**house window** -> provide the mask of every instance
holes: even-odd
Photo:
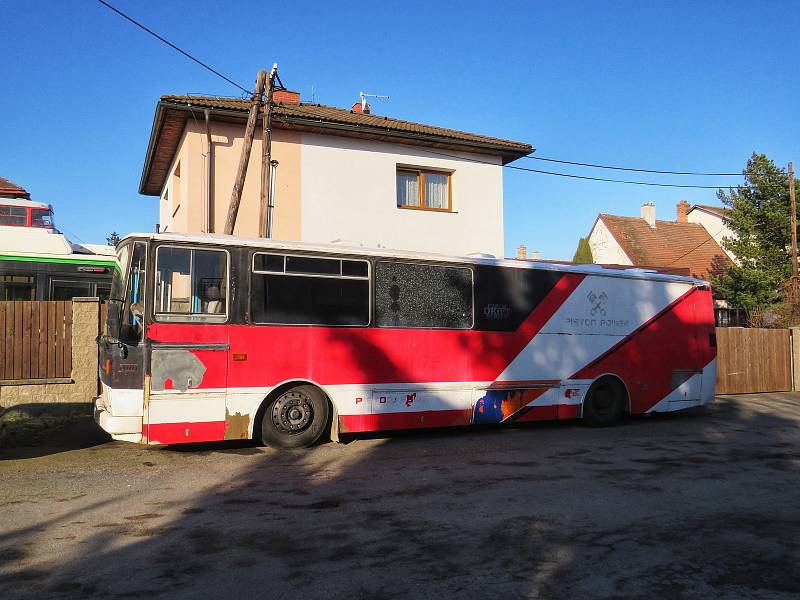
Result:
[[[451,173],[447,172],[417,169],[400,166],[397,170],[397,206],[401,208],[427,210],[452,211]]]

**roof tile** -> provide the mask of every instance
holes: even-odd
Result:
[[[693,276],[706,279],[711,275],[719,274],[730,266],[732,262],[719,245],[701,224],[657,220],[655,228],[650,227],[646,221],[639,217],[634,217],[600,214],[601,218],[634,265],[651,265],[657,267],[687,267]]]
[[[530,144],[440,127],[411,122],[374,114],[360,113],[351,110],[316,104],[302,103],[298,105],[278,103],[273,106],[273,119],[279,122],[294,119],[303,119],[328,123],[359,126],[372,131],[404,132],[441,138],[448,140],[470,143],[487,144],[505,148],[512,152],[527,154],[533,150]],[[165,95],[160,97],[162,102],[195,106],[201,108],[215,108],[245,112],[249,111],[251,103],[249,99],[202,96]]]

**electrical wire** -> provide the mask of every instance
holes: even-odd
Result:
[[[549,162],[572,165],[596,168],[625,171],[659,174],[680,175],[707,176],[742,176],[742,172],[736,173],[722,173],[700,172],[666,171],[636,168],[622,167],[560,160],[549,158],[529,155],[522,158]]]
[[[671,265],[684,258],[698,249],[710,241],[715,240],[716,236],[723,232],[725,228],[721,228],[717,233],[712,236],[710,236],[705,240],[687,252],[675,259],[668,263],[667,266]]]
[[[535,169],[513,165],[497,165],[496,163],[479,159],[460,156],[436,151],[426,148],[421,151],[428,153],[459,160],[465,160],[471,162],[496,166],[500,166],[509,169],[568,178],[633,185],[659,187],[701,189],[719,189],[726,186],[692,185],[684,184],[673,184],[611,179],[571,174]],[[299,112],[322,121],[319,116],[304,109],[302,105],[292,105],[290,110]],[[353,126],[353,129],[358,129],[358,126]]]
[[[249,97],[251,95],[251,91],[237,83],[215,69],[177,46],[104,0],[97,0],[98,2],[204,68],[236,87]],[[536,173],[577,179],[633,185],[678,188],[709,189],[717,189],[722,186],[707,186],[672,184],[611,179],[577,175],[528,168],[512,165],[501,165],[506,168]],[[561,160],[534,156],[523,156],[527,159],[595,168],[658,174],[703,176],[741,176],[741,173],[716,173],[696,172],[666,171],[612,166]],[[463,157],[433,152],[441,155],[464,160]],[[486,164],[495,164],[487,161],[472,160],[472,162],[482,162]],[[280,87],[285,89],[281,80],[277,77]]]
[[[177,51],[196,63],[238,88],[251,97],[252,92],[227,77],[207,64],[196,58],[134,19],[113,6],[104,0],[97,0],[97,1],[127,20]]]

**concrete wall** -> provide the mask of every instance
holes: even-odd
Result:
[[[592,254],[594,263],[601,264],[608,264],[631,265],[633,264],[606,226],[602,219],[598,219],[589,236],[589,244]]]
[[[99,314],[99,301],[95,298],[74,298],[72,302],[73,318],[72,343],[72,372],[70,378],[54,380],[31,380],[0,384],[0,410],[14,406],[25,404],[68,404],[84,403],[88,406],[97,395],[98,377],[98,354],[96,338],[98,334]]]

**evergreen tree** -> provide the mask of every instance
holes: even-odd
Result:
[[[593,256],[588,241],[588,237],[581,237],[578,244],[576,251],[571,262],[582,264],[589,264],[593,263]]]
[[[119,242],[121,238],[120,237],[116,231],[114,231],[106,238],[107,240],[107,244],[111,246],[116,246]]]
[[[739,264],[735,264],[720,276],[712,278],[716,293],[734,306],[750,310],[780,301],[781,285],[791,276],[791,226],[788,187],[788,176],[785,170],[775,165],[766,155],[753,153],[743,173],[747,184],[726,191],[719,190],[718,197],[731,211],[725,221],[735,235],[723,239],[722,246],[737,257]]]

